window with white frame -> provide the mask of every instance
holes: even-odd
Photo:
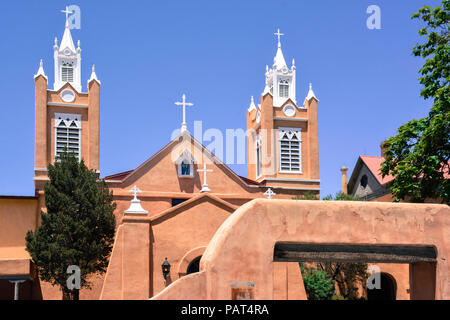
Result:
[[[177,165],[178,176],[181,177],[192,178],[194,175],[194,163],[196,162],[192,155],[190,151],[186,149],[180,155],[176,161],[175,161]]]
[[[301,173],[301,130],[298,128],[279,128],[280,164],[280,172],[293,173]]]
[[[74,78],[74,73],[73,62],[63,61],[61,71],[61,78],[62,82],[73,82]]]
[[[289,84],[287,80],[280,80],[279,87],[279,96],[283,98],[285,98],[289,97]]]
[[[81,153],[81,115],[75,114],[65,114],[55,113],[55,160],[57,160],[63,151],[64,152],[66,150],[74,153],[78,160],[80,160]]]
[[[181,164],[181,175],[184,176],[190,176],[191,174],[191,163],[185,160],[183,160]]]
[[[262,167],[261,158],[262,158],[261,153],[261,143],[259,135],[256,140],[256,176],[257,178],[261,176],[261,171]]]

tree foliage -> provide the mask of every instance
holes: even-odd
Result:
[[[306,267],[302,264],[300,264],[303,279],[306,292],[309,300],[330,300],[335,293],[333,281],[327,274],[325,271]]]
[[[67,152],[62,154],[58,161],[54,165],[48,164],[48,173],[49,179],[44,188],[46,212],[41,212],[41,225],[34,231],[28,231],[26,235],[26,248],[38,268],[41,279],[54,285],[60,286],[64,297],[78,298],[78,290],[70,291],[66,285],[66,281],[71,274],[66,274],[68,266],[75,265],[81,269],[81,288],[91,288],[86,276],[93,273],[105,273],[108,263],[108,259],[113,245],[115,229],[115,218],[113,213],[116,205],[113,201],[112,194],[103,180],[98,181],[96,172],[87,168],[83,161],[79,162],[73,154]]]
[[[385,149],[385,160],[382,165],[381,172],[383,176],[390,175],[395,176],[390,189],[397,199],[405,199],[415,202],[423,202],[428,198],[441,198],[444,203],[450,204],[450,182],[444,175],[449,173],[450,143],[450,102],[449,73],[450,69],[449,50],[449,40],[450,0],[443,0],[440,6],[433,8],[425,6],[412,16],[413,19],[420,19],[426,26],[419,30],[419,35],[427,39],[423,44],[416,44],[413,49],[413,55],[426,59],[424,64],[420,71],[419,81],[423,86],[421,93],[422,98],[432,100],[432,106],[427,117],[417,120],[412,120],[400,127],[397,134],[386,141],[383,145]]]
[[[327,201],[331,200],[340,201],[340,200],[347,201],[361,201],[361,199],[359,197],[344,193],[341,191],[340,191],[336,193],[334,197],[332,196],[334,195],[330,194],[322,198],[324,199],[321,200],[325,200]]]

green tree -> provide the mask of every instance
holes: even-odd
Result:
[[[300,264],[303,279],[306,292],[309,300],[330,300],[333,296],[335,292],[334,287],[333,280],[329,277],[325,271],[306,267],[302,264]]]
[[[382,146],[386,149],[385,160],[382,164],[381,172],[383,176],[390,174],[394,176],[391,187],[393,195],[398,199],[405,199],[415,202],[424,202],[426,198],[442,198],[442,202],[450,205],[450,180],[445,178],[445,174],[449,174],[450,142],[450,102],[449,73],[450,69],[449,46],[450,0],[443,0],[440,6],[433,8],[426,6],[422,8],[416,13],[412,15],[412,19],[419,19],[426,25],[419,30],[419,35],[427,38],[423,44],[416,44],[413,49],[413,55],[426,59],[424,64],[420,71],[420,83],[424,86],[421,92],[422,98],[432,100],[432,106],[427,117],[417,120],[412,120],[400,127],[397,134],[386,141]]]
[[[341,191],[340,191],[336,193],[334,197],[332,196],[334,195],[330,194],[322,198],[324,199],[321,200],[333,200],[338,201],[342,200],[347,201],[361,201],[361,199],[359,197],[348,194],[346,194]]]
[[[79,289],[68,290],[66,281],[72,275],[67,273],[67,268],[72,265],[78,266],[81,271],[81,288],[91,288],[86,276],[95,273],[105,273],[114,239],[115,227],[115,217],[113,213],[116,207],[112,195],[104,181],[97,179],[97,175],[94,170],[89,170],[85,165],[83,160],[79,162],[73,153],[64,152],[54,165],[48,164],[48,170],[49,182],[44,186],[45,203],[47,212],[41,212],[41,225],[34,231],[28,231],[26,235],[26,247],[39,271],[40,279],[60,287],[63,293],[63,299],[71,299],[78,300]]]

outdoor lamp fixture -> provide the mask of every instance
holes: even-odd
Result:
[[[170,272],[170,268],[171,266],[167,259],[167,257],[166,257],[164,262],[162,264],[162,271],[164,279],[166,280],[167,276]]]

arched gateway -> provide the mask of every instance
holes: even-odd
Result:
[[[344,261],[356,261],[406,263],[410,263],[410,281],[411,299],[450,299],[449,239],[450,239],[450,208],[445,205],[397,203],[387,203],[275,200],[257,199],[244,205],[237,210],[223,223],[210,242],[200,262],[200,272],[188,276],[174,282],[153,299],[231,299],[231,283],[242,282],[253,282],[255,299],[274,299],[274,261],[284,261],[282,255],[277,256],[276,245],[281,243],[291,245],[291,249],[284,252],[286,261],[299,261],[305,257],[306,247],[313,253],[324,256],[343,257]],[[328,247],[325,256],[319,247]],[[317,249],[311,249],[315,244]]]

